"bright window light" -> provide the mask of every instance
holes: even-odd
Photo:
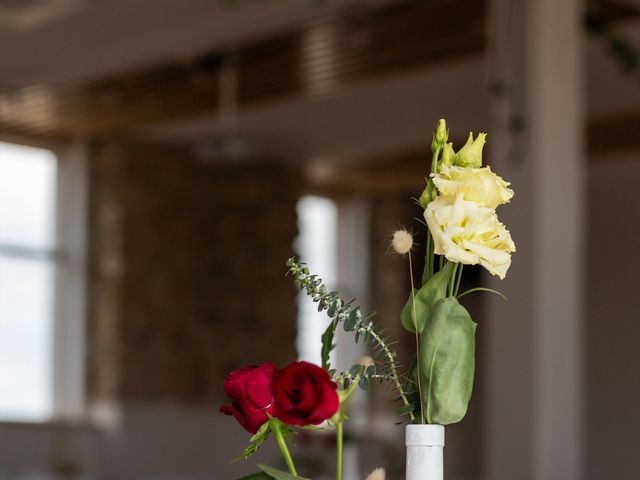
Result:
[[[0,142],[0,419],[16,421],[40,421],[48,419],[52,412],[52,377],[55,247],[56,158],[52,151]]]
[[[314,196],[305,196],[298,201],[297,208],[299,235],[296,241],[296,250],[301,260],[307,263],[312,271],[319,276],[330,289],[336,289],[337,265],[337,207],[334,201],[326,198]],[[318,312],[317,307],[305,293],[301,292],[299,298],[297,347],[299,359],[319,364],[321,360],[321,343],[320,338],[330,321],[324,312]]]

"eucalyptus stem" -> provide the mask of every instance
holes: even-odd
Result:
[[[312,301],[319,304],[319,311],[325,310],[328,316],[333,319],[334,328],[338,323],[342,323],[345,331],[355,331],[357,343],[359,337],[366,339],[376,351],[381,353],[374,353],[374,357],[378,355],[384,356],[388,374],[405,406],[410,405],[405,391],[400,382],[396,360],[396,353],[392,351],[386,341],[382,338],[375,325],[368,317],[363,318],[358,306],[352,306],[352,302],[345,302],[339,298],[337,292],[330,292],[317,276],[310,273],[308,268],[304,263],[300,264],[293,257],[286,262],[290,272],[299,288],[305,291]],[[328,359],[329,348],[325,349],[325,345],[331,348],[332,335],[326,338],[323,334],[323,351]],[[411,421],[415,420],[414,412],[408,412]],[[367,369],[366,376],[372,375]]]
[[[282,423],[277,420],[271,420],[271,429],[276,439],[278,445],[281,451],[290,473],[295,476],[298,476],[290,453],[286,444],[284,436],[282,432]]]
[[[375,331],[371,330],[369,334],[382,350],[388,361],[390,369],[390,373],[395,386],[405,406],[411,405],[402,386],[397,373],[397,366],[395,360],[395,353],[390,350],[386,344]],[[415,416],[413,412],[409,412],[409,416],[412,422],[415,421]]]

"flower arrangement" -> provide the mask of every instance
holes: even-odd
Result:
[[[220,407],[223,413],[233,416],[252,435],[249,445],[238,458],[248,459],[272,433],[288,466],[288,473],[259,464],[260,472],[243,478],[285,480],[300,479],[288,447],[297,428],[314,428],[323,423],[336,432],[336,480],[342,480],[343,425],[347,419],[345,405],[356,387],[368,390],[373,381],[388,382],[397,393],[395,412],[411,424],[446,425],[460,421],[465,415],[471,397],[475,365],[475,336],[476,324],[458,299],[475,291],[499,292],[481,286],[459,293],[464,265],[480,265],[502,280],[508,271],[515,246],[507,229],[497,218],[496,207],[510,201],[513,195],[508,183],[482,164],[482,152],[487,134],[470,135],[465,145],[456,152],[449,141],[445,120],[440,120],[433,136],[431,168],[424,190],[416,202],[423,211],[426,226],[425,265],[419,288],[414,285],[412,254],[414,247],[413,235],[404,229],[395,232],[390,244],[395,252],[408,258],[411,289],[410,296],[400,314],[401,324],[415,336],[415,357],[407,371],[401,370],[391,343],[375,324],[371,316],[364,316],[354,300],[346,302],[336,292],[330,291],[306,266],[292,258],[287,261],[288,270],[298,287],[306,292],[332,320],[322,336],[321,365],[295,361],[281,369],[270,363],[245,367],[229,374],[223,386],[233,404]],[[372,354],[346,371],[339,372],[329,364],[336,330],[340,324],[346,332],[353,332],[355,342],[365,341]],[[385,480],[384,470],[376,469],[368,478],[372,480]]]

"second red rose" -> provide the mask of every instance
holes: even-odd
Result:
[[[339,402],[336,385],[325,370],[313,364],[306,362],[294,362],[275,372],[272,381],[272,389],[274,401],[272,414],[286,424],[302,426],[307,425],[317,425],[328,419],[335,414],[339,406]]]

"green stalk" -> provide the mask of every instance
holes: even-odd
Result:
[[[343,423],[342,419],[336,424],[336,438],[337,458],[337,462],[336,480],[342,480],[343,460]]]
[[[423,285],[433,277],[435,264],[434,259],[432,239],[429,231],[427,231],[427,245],[425,255],[426,260],[422,281]],[[437,173],[438,159],[443,147],[442,145],[438,145],[433,152],[430,173]],[[432,198],[435,186],[430,177],[427,180],[427,187],[429,194],[429,199]]]
[[[426,284],[426,282],[430,279],[433,274],[433,264],[432,241],[432,237],[430,232],[427,228],[426,250],[425,257],[425,265],[422,280],[422,285]]]
[[[282,432],[282,424],[279,420],[272,419],[270,427],[276,439],[278,445],[283,455],[286,464],[288,468],[291,475],[298,476],[290,453],[286,444],[284,436]]]
[[[459,264],[454,262],[453,267],[453,268],[448,287],[448,296],[453,296],[454,294]]]
[[[459,264],[458,276],[456,282],[456,283],[454,291],[454,296],[458,296],[459,289],[461,281],[463,268],[463,264]]]

